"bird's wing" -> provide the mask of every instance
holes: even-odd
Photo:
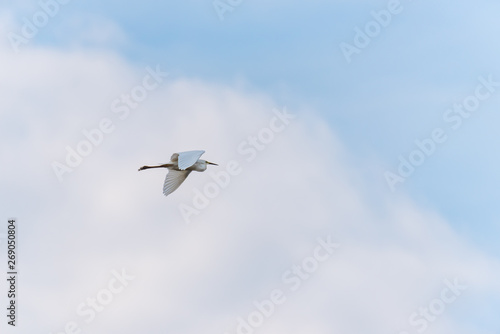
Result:
[[[170,194],[174,191],[180,186],[190,173],[192,171],[179,171],[171,169],[169,169],[169,171],[165,179],[163,189],[163,194],[166,196]]]
[[[198,161],[198,160],[205,151],[203,150],[197,150],[193,151],[189,151],[183,152],[178,153],[178,167],[180,170],[184,170],[190,167]]]
[[[179,153],[174,153],[171,157],[171,161],[173,162],[178,161]]]

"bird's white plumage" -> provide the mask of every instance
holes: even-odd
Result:
[[[175,153],[171,156],[171,162],[169,163],[152,166],[143,166],[139,168],[139,171],[152,168],[168,168],[169,172],[168,172],[164,182],[163,191],[164,195],[167,196],[176,190],[184,181],[192,171],[202,172],[206,170],[208,165],[216,165],[218,164],[199,159],[205,152],[204,150],[193,150],[195,151],[190,151]]]
[[[176,153],[172,156],[171,160],[173,161],[178,160],[178,167],[180,170],[184,170],[194,165],[205,151],[203,150],[196,150],[194,151],[189,151]]]
[[[168,195],[177,189],[184,181],[191,172],[190,170],[182,170],[180,171],[169,168],[169,171],[165,179],[163,189],[163,193],[166,197]]]

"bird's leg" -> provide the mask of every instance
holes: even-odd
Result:
[[[143,166],[138,169],[139,171],[152,168],[167,168],[173,166],[173,164],[167,164],[169,163],[165,164],[164,164],[156,166]]]

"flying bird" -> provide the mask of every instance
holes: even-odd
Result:
[[[169,170],[164,182],[163,190],[163,194],[167,196],[177,189],[192,171],[202,172],[206,170],[208,164],[219,166],[216,164],[205,160],[199,159],[205,152],[204,150],[196,150],[190,151],[176,153],[172,154],[170,163],[163,164],[155,166],[144,166],[138,169],[139,171],[152,168],[166,168]]]

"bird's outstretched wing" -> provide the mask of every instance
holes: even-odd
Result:
[[[205,151],[203,150],[194,150],[196,151],[191,151],[181,152],[177,153],[177,157],[178,161],[178,167],[180,170],[184,170],[190,167],[198,161],[198,160]],[[172,160],[174,158],[175,154],[172,156]]]
[[[190,173],[191,171],[184,170],[180,171],[174,170],[169,168],[169,171],[165,179],[163,189],[163,193],[166,197],[167,196],[177,189],[180,186]]]

